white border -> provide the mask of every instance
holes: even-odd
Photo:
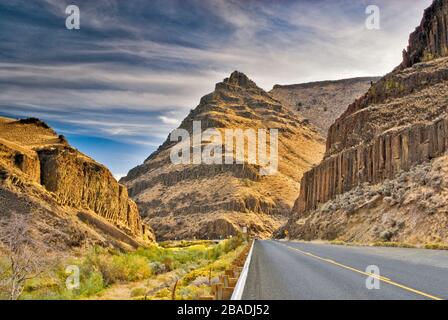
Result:
[[[247,278],[248,273],[252,255],[253,249],[255,242],[255,240],[253,240],[252,244],[241,273],[238,280],[230,300],[240,300],[242,299],[242,295],[244,291],[245,285]]]

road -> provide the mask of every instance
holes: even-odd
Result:
[[[436,250],[394,248],[345,246],[299,242],[291,242],[267,240],[265,241],[256,241],[254,246],[248,274],[242,298],[248,300],[272,299],[277,300],[313,300],[317,299],[358,300],[372,299],[377,300],[421,300],[448,299],[448,251]],[[369,278],[370,273],[366,273],[366,268],[373,265],[377,266],[380,273],[375,279]],[[379,289],[367,289],[366,280],[370,284],[379,282]]]

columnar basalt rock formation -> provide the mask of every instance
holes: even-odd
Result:
[[[4,198],[0,207],[0,216],[4,218],[14,213],[30,216],[37,212],[45,216],[52,224],[61,219],[65,219],[67,225],[73,227],[82,221],[98,228],[89,230],[87,224],[83,234],[89,234],[94,241],[99,243],[108,237],[135,247],[155,239],[151,228],[143,223],[136,205],[128,196],[126,187],[117,183],[108,169],[71,147],[63,136],[59,136],[44,123],[37,119],[19,120],[0,118],[0,193]],[[61,233],[61,230],[53,230],[49,233]],[[32,221],[38,224],[45,221]]]
[[[409,46],[404,56],[403,63],[392,72],[373,84],[366,94],[351,104],[329,129],[324,160],[305,174],[302,180],[300,194],[294,205],[293,215],[285,228],[290,230],[293,236],[311,239],[317,237],[334,238],[339,236],[365,240],[361,232],[352,226],[357,225],[374,239],[375,232],[368,233],[369,227],[362,219],[381,220],[381,213],[373,209],[381,197],[388,198],[387,192],[379,192],[379,198],[375,197],[367,204],[361,203],[369,197],[363,191],[372,193],[370,186],[379,186],[390,181],[394,181],[419,165],[432,162],[437,158],[445,155],[448,148],[448,115],[447,111],[448,91],[448,59],[446,49],[447,40],[448,0],[435,0],[431,7],[426,10],[421,24],[410,37]],[[415,197],[404,202],[408,209],[382,207],[382,210],[391,210],[390,215],[400,216],[400,209],[417,214],[414,208],[419,204],[413,204]],[[373,212],[371,217],[355,219],[354,212],[369,211]],[[414,218],[414,222],[421,218],[420,227],[429,228],[426,217]],[[339,203],[341,198],[348,202],[341,209],[334,203]],[[444,227],[438,226],[443,229],[433,229],[433,234],[441,234]],[[401,234],[397,239],[410,239],[408,235]],[[443,225],[445,220],[440,217],[434,220]],[[346,195],[355,191],[352,202]],[[371,221],[371,228],[379,227]],[[333,217],[325,217],[325,212]],[[332,226],[332,219],[337,219]]]
[[[446,112],[446,92],[448,76],[448,58],[439,58],[424,62],[428,52],[432,52],[434,57],[443,56],[446,41],[445,22],[448,16],[448,1],[437,0],[426,11],[421,25],[410,37],[408,52],[411,59],[405,58],[401,66],[374,84],[365,95],[353,103],[330,128],[328,133],[325,158],[322,163],[304,175],[300,195],[295,205],[295,211],[305,212],[364,182],[377,183],[389,179],[402,170],[408,170],[413,165],[421,163],[442,154],[447,149]]]
[[[215,128],[221,132],[227,129],[279,129],[279,170],[274,176],[261,176],[259,164],[250,164],[246,156],[242,163],[224,164],[172,164],[170,158],[171,149],[176,143],[168,139],[141,165],[133,169],[121,180],[128,188],[130,194],[140,207],[142,215],[153,227],[158,239],[203,238],[218,238],[236,234],[246,227],[251,234],[261,237],[268,237],[287,219],[299,189],[299,181],[305,171],[322,159],[324,139],[312,127],[304,123],[303,119],[291,112],[242,73],[236,71],[215,86],[215,91],[203,97],[198,105],[181,123],[180,128],[192,133],[193,121],[201,121],[202,129]],[[203,141],[202,148],[208,144]]]
[[[316,208],[318,204],[324,203],[338,195],[346,192],[363,183],[376,184],[395,177],[399,172],[409,170],[412,166],[425,162],[442,155],[448,150],[448,118],[441,118],[428,124],[421,124],[399,129],[390,130],[383,134],[374,138],[371,143],[351,148],[327,158],[320,164],[305,174],[302,181],[301,193],[295,205],[295,211],[302,212]]]

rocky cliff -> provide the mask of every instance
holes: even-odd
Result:
[[[403,51],[403,61],[399,68],[402,69],[410,67],[417,63],[431,60],[437,58],[448,56],[448,23],[447,19],[448,13],[448,3],[444,0],[436,0],[424,13],[421,23],[410,36],[408,49]]]
[[[448,116],[447,111],[448,91],[448,59],[445,55],[447,37],[446,28],[448,1],[437,1],[425,12],[422,23],[410,37],[410,42],[402,64],[392,72],[374,84],[364,96],[352,103],[330,128],[328,134],[325,157],[321,163],[305,174],[302,180],[300,195],[294,206],[294,216],[287,226],[295,237],[315,237],[322,236],[330,238],[347,236],[343,227],[330,231],[333,218],[332,214],[324,215],[322,211],[334,213],[346,228],[353,215],[363,221],[360,215],[353,214],[359,210],[365,210],[365,204],[371,200],[361,190],[368,190],[367,186],[380,185],[395,180],[418,165],[433,163],[435,158],[443,156],[448,149]],[[446,232],[444,213],[440,209],[437,213],[438,228],[433,228],[435,238]],[[396,207],[386,209],[398,216],[416,204],[411,201],[406,203],[407,209],[402,207],[403,203],[395,203]],[[428,226],[423,215],[414,216],[414,222],[406,227],[416,227],[415,221],[421,221],[420,226]],[[328,204],[345,198],[349,203],[338,209]],[[358,202],[345,196],[354,190],[358,190]],[[366,224],[359,222],[359,226],[365,229],[357,235],[362,238],[367,234]],[[402,230],[395,239],[406,240],[406,232]],[[380,219],[381,215],[377,212],[370,217]],[[371,229],[379,226],[370,222]],[[371,233],[371,239],[375,238],[378,233]],[[387,198],[387,195],[380,193],[381,199]]]
[[[88,242],[102,244],[121,242],[135,247],[154,240],[151,228],[142,223],[136,204],[129,198],[125,187],[118,184],[108,169],[71,147],[63,136],[59,136],[44,123],[37,119],[14,120],[0,117],[0,189],[1,197],[0,216],[4,218],[14,214],[21,214],[29,216],[37,215],[43,220],[29,219],[31,224],[36,224],[36,230],[47,224],[45,237],[51,237],[55,241],[60,237],[60,246],[64,243],[63,239],[67,239],[68,247],[76,243],[80,246]],[[49,227],[49,225],[63,225],[62,230]]]
[[[305,174],[303,187],[296,207],[300,211],[305,211],[351,189],[357,185],[364,182],[377,183],[392,178],[402,170],[408,170],[412,166],[441,155],[447,149],[446,138],[446,97],[443,92],[447,89],[448,71],[448,59],[442,58],[437,60],[419,64],[387,76],[372,87],[367,95],[349,107],[348,111],[329,128],[325,158],[321,164]]]
[[[268,129],[278,129],[279,168],[275,175],[260,175],[260,166],[249,162],[247,156],[239,157],[240,162],[231,164],[173,164],[170,159],[170,152],[177,143],[167,139],[165,143],[141,165],[131,170],[126,177],[121,180],[128,188],[130,194],[140,207],[142,216],[152,225],[159,239],[190,238],[218,238],[236,234],[246,227],[251,234],[262,237],[269,237],[275,229],[285,222],[299,190],[299,182],[302,174],[321,159],[323,154],[323,138],[309,125],[240,72],[234,72],[231,76],[216,85],[215,91],[203,97],[198,105],[181,124],[179,128],[193,134],[193,121],[201,121],[201,129],[215,128],[225,136],[225,129]],[[204,141],[201,146],[203,151],[210,143]],[[245,142],[246,152],[249,145]],[[234,153],[232,157],[238,158]]]
[[[355,78],[331,81],[323,81],[299,84],[287,85],[275,85],[273,89],[269,92],[272,96],[293,112],[303,117],[318,129],[318,131],[325,137],[330,126],[346,109],[349,104],[366,93],[373,83],[380,79],[377,77],[364,77],[360,78]]]

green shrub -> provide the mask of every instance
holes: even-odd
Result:
[[[167,300],[171,299],[172,293],[171,289],[165,288],[161,290],[160,290],[155,294],[154,298],[162,300]]]
[[[330,244],[335,245],[346,245],[346,243],[344,241],[340,240],[334,240],[330,241]]]
[[[177,299],[188,300],[196,300],[202,296],[212,295],[211,294],[211,290],[210,286],[204,285],[198,286],[190,285],[192,286],[183,287],[178,289],[177,294]]]
[[[133,281],[145,279],[150,277],[152,273],[148,260],[143,257],[135,255],[123,255],[114,257],[114,262],[118,268],[121,272],[122,276],[121,280],[129,281]]]
[[[373,246],[380,247],[393,247],[410,248],[415,248],[415,246],[410,244],[397,242],[377,242],[373,243]]]
[[[210,240],[182,240],[180,241],[169,241],[161,242],[160,241],[159,246],[165,248],[182,248],[199,245],[210,246],[214,245],[214,242]]]
[[[245,240],[243,235],[242,234],[238,234],[237,236],[221,241],[220,243],[211,249],[209,256],[209,258],[215,260],[219,258],[221,256],[229,252],[234,250],[242,244]]]
[[[95,251],[88,256],[84,263],[84,271],[88,272],[92,270],[98,270],[102,275],[106,286],[122,281],[134,281],[151,277],[152,271],[147,258],[132,253],[128,254],[121,253],[115,254],[110,254],[100,251]]]
[[[82,296],[89,296],[97,293],[103,290],[105,287],[102,273],[97,271],[96,271],[89,273],[85,278],[81,277],[81,281],[79,291],[80,289],[79,294]]]
[[[175,271],[180,274],[186,274],[181,283],[187,285],[199,277],[208,276],[211,268],[213,276],[226,269],[234,259],[237,250],[245,240],[243,236],[240,235],[224,240],[216,244],[210,241],[185,241],[176,246],[171,246],[167,243],[165,248],[156,245],[146,248],[140,248],[135,251],[126,253],[115,250],[93,247],[87,254],[80,258],[67,260],[38,279],[29,280],[22,299],[72,299],[83,298],[97,294],[109,286],[119,282],[129,282],[143,280],[155,275],[171,271]],[[68,290],[65,283],[67,276],[65,269],[67,265],[77,265],[80,269],[80,288],[72,290]],[[155,297],[159,299],[171,298],[171,291],[161,290]],[[136,288],[131,296],[141,296],[143,288]],[[187,294],[188,297],[194,294]]]
[[[151,270],[154,275],[158,275],[166,272],[166,269],[165,265],[159,262],[155,261],[156,262],[150,262],[149,267],[150,265]]]
[[[197,269],[190,272],[182,278],[182,285],[186,286],[199,277],[209,277],[210,273],[210,270],[202,269]]]
[[[425,244],[424,248],[426,249],[439,250],[448,250],[448,245],[441,244],[437,243],[427,243],[429,244]]]
[[[131,293],[131,297],[134,297],[145,296],[148,291],[145,287],[139,287],[132,289]]]

